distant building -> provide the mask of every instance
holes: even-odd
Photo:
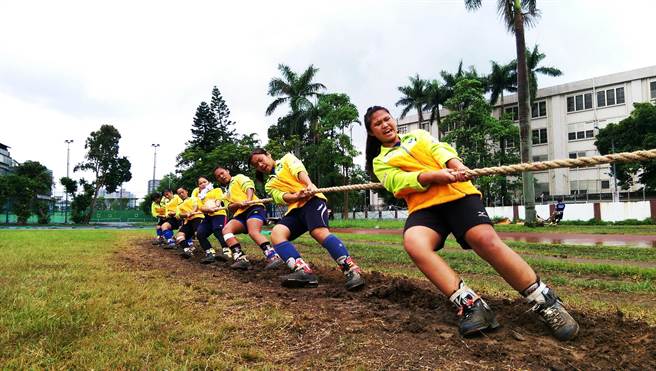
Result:
[[[0,143],[0,175],[5,175],[12,172],[12,168],[18,164],[16,161],[11,158],[9,151],[9,146]]]
[[[149,194],[155,192],[155,190],[159,187],[160,181],[161,180],[149,180],[148,183],[147,189],[148,189],[147,193]]]
[[[129,208],[133,208],[137,206],[138,197],[134,194],[121,188],[117,192],[107,193],[103,187],[98,194],[98,198],[103,197],[106,207],[109,208],[111,204],[119,200],[125,200],[125,207]]]
[[[599,129],[605,128],[609,123],[616,123],[628,117],[634,108],[632,104],[640,102],[651,102],[656,104],[656,66],[647,67],[544,88],[538,90],[530,114],[532,134],[532,162],[598,155],[594,142]],[[536,181],[535,195],[582,195],[586,194],[609,195],[613,192],[614,181],[609,171],[610,165],[606,164],[593,167],[549,170],[534,173]],[[399,134],[420,128],[427,130],[436,137],[437,128],[435,123],[428,123],[429,113],[424,113],[425,122],[419,124],[417,115],[410,115],[398,122]],[[499,117],[502,109],[516,121],[518,117],[517,94],[504,96],[504,106],[495,105],[493,115]],[[643,185],[637,184],[628,191],[635,191],[641,189]],[[441,110],[442,117],[448,115],[448,110]],[[519,145],[519,140],[509,145]],[[449,128],[441,128],[441,131],[449,131]]]

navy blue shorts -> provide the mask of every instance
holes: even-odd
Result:
[[[166,219],[162,217],[158,217],[157,220],[158,218],[157,226],[160,226],[166,222]]]
[[[253,218],[261,220],[265,225],[267,221],[267,215],[265,207],[261,205],[253,205],[248,208],[243,212],[237,216],[232,218],[242,223],[247,230],[247,220]]]
[[[198,227],[197,231],[197,235],[199,239],[207,238],[211,235],[216,232],[222,234],[222,230],[226,222],[226,215],[220,215],[210,216],[206,215],[202,222]]]
[[[306,204],[299,208],[293,210],[282,218],[278,223],[286,226],[291,232],[289,240],[292,241],[306,232],[322,227],[328,227],[328,211],[326,203],[324,200],[317,197],[313,197]]]
[[[492,224],[479,195],[469,195],[462,198],[449,202],[418,210],[410,214],[405,223],[404,232],[408,229],[414,226],[424,226],[432,229],[440,235],[441,240],[435,250],[441,249],[444,245],[446,239],[451,232],[463,249],[471,249],[464,237],[467,231],[473,227],[482,224]]]
[[[171,229],[174,230],[178,229],[180,226],[180,220],[174,217],[169,217],[167,218],[166,218],[165,222],[170,224],[171,225]]]
[[[195,218],[195,219],[188,220],[180,227],[179,232],[180,232],[184,233],[186,238],[192,238],[196,232],[203,219],[199,218]]]

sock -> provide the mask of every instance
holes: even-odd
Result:
[[[528,303],[541,304],[546,303],[546,299],[544,295],[549,289],[537,276],[537,280],[527,288],[520,293],[520,294],[524,296]]]
[[[301,262],[307,266],[307,265],[301,258],[300,254],[293,244],[289,241],[284,241],[284,242],[274,245],[275,252],[280,256],[283,261],[294,271],[297,267],[297,260]]]
[[[187,240],[186,238],[186,242],[188,246],[194,245],[193,244],[193,240],[192,238],[188,238]]]
[[[230,251],[231,249],[232,255],[234,260],[237,260],[242,257],[245,257],[245,254],[241,248],[241,245],[238,243],[234,245],[229,247]]]
[[[163,236],[163,233],[161,229],[157,228],[156,231],[156,235],[159,237]]]
[[[210,255],[210,254],[214,255],[215,254],[215,250],[212,248],[205,250],[206,254],[206,255]]]
[[[168,240],[171,240],[173,237],[173,231],[171,230],[167,230],[163,232],[163,236]]]
[[[342,242],[339,238],[331,234],[323,241],[322,245],[330,254],[333,259],[339,264],[339,259],[345,258],[349,256],[349,254],[346,248]]]
[[[480,297],[461,280],[459,284],[459,288],[450,295],[449,299],[456,307],[460,308],[464,305],[468,304],[472,304]]]
[[[264,254],[267,259],[273,259],[276,254],[275,250],[273,248],[269,242],[268,241],[259,245]]]

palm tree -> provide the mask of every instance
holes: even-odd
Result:
[[[311,65],[300,75],[291,70],[289,66],[281,64],[277,67],[281,73],[282,77],[277,77],[272,79],[269,84],[268,94],[273,97],[278,97],[266,108],[266,116],[272,115],[275,110],[281,105],[285,103],[289,104],[291,111],[289,115],[295,119],[291,121],[301,121],[298,130],[304,129],[304,123],[310,119],[309,115],[313,108],[313,103],[311,99],[320,96],[320,91],[327,88],[322,84],[312,81],[319,69]],[[287,134],[302,134],[300,132]]]
[[[490,99],[490,104],[494,105],[499,100],[501,107],[501,114],[503,114],[504,98],[504,91],[512,92],[516,92],[516,61],[513,61],[507,64],[499,64],[495,61],[491,61],[491,72],[487,77],[487,90],[491,92]]]
[[[486,76],[480,76],[476,70],[474,66],[470,66],[468,70],[463,70],[463,62],[464,61],[460,60],[458,67],[455,73],[451,73],[447,71],[443,70],[439,73],[446,84],[444,84],[447,95],[445,100],[447,100],[453,95],[453,91],[458,81],[465,79],[470,79],[479,81],[483,86],[487,86]]]
[[[556,77],[562,75],[562,71],[555,67],[538,67],[541,61],[546,58],[545,54],[539,51],[539,47],[536,43],[532,51],[526,49],[526,55],[529,85],[529,94],[531,103],[534,101],[537,90],[537,73],[540,73],[544,75]]]
[[[441,123],[440,106],[444,106],[448,96],[448,90],[446,86],[441,84],[436,80],[432,80],[427,83],[426,92],[426,104],[424,108],[431,111],[430,122],[436,121],[437,129],[437,139],[440,140],[440,131]]]
[[[403,97],[396,102],[396,106],[405,106],[400,117],[402,120],[412,108],[416,109],[418,114],[418,119],[420,126],[423,122],[423,113],[422,109],[427,102],[427,81],[420,78],[418,74],[413,77],[409,77],[410,85],[398,87],[399,92],[403,93]]]
[[[529,121],[529,101],[528,70],[525,51],[526,47],[524,33],[524,25],[532,26],[539,16],[539,11],[536,6],[537,0],[497,0],[497,6],[498,12],[507,27],[508,31],[514,33],[515,38],[517,61],[517,86],[519,113],[520,139],[520,150],[522,163],[531,161],[531,131]],[[535,194],[533,176],[531,172],[524,172],[522,175],[523,189],[527,225],[534,225],[536,220],[535,205]],[[482,0],[464,0],[466,9],[474,11],[482,6]]]

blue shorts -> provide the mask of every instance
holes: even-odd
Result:
[[[222,215],[209,216],[207,214],[199,226],[196,232],[199,239],[206,238],[213,234],[211,233],[217,232],[222,234],[222,229],[226,223],[226,216]]]
[[[232,218],[242,223],[245,228],[247,228],[247,220],[253,218],[261,220],[265,225],[267,221],[267,215],[265,207],[261,205],[253,205],[248,208],[243,212],[237,216]]]
[[[306,232],[322,227],[328,227],[328,211],[326,203],[324,200],[317,197],[313,197],[306,204],[299,208],[293,210],[282,218],[278,223],[286,226],[291,232],[289,240],[292,241],[294,240]]]

